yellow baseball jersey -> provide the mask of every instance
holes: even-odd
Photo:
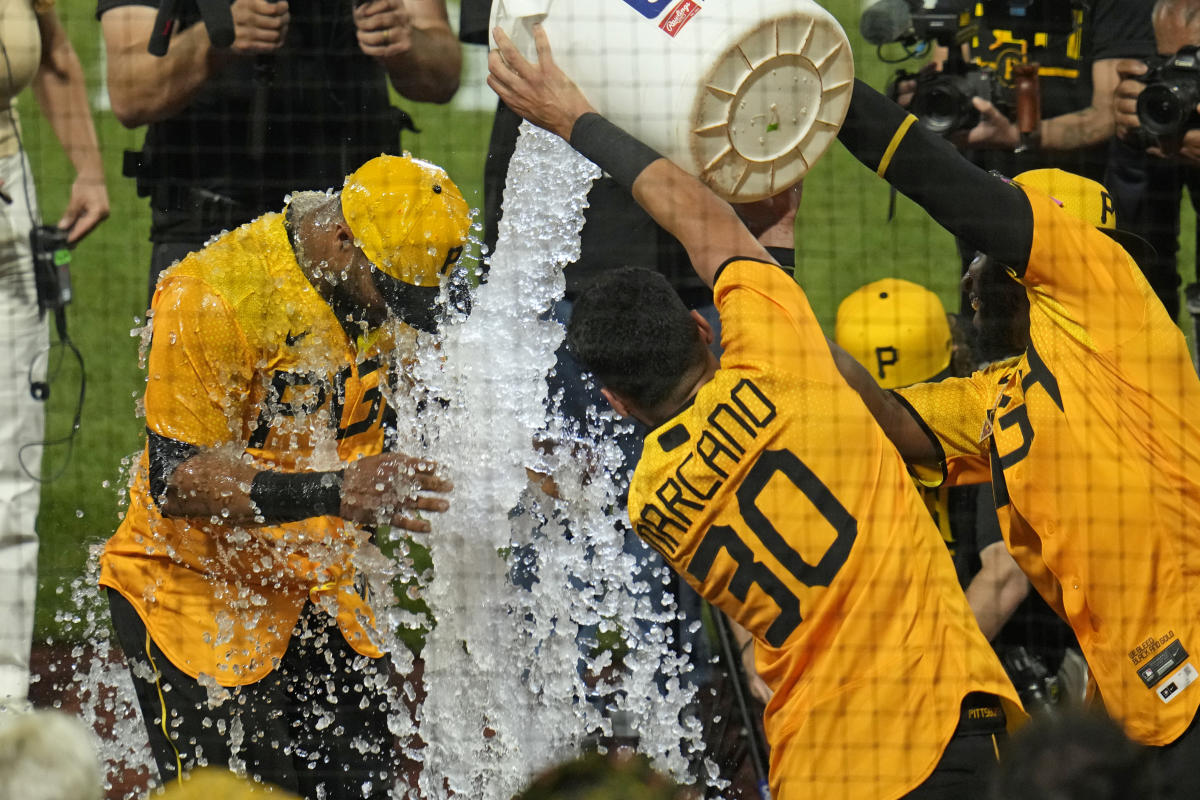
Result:
[[[1200,449],[1200,386],[1182,334],[1168,317],[1131,258],[1110,238],[1058,209],[1053,200],[1026,189],[1033,208],[1034,236],[1028,266],[1021,278],[1030,300],[1030,344],[1024,356],[994,365],[970,377],[899,390],[945,452],[947,481],[968,482],[990,477],[1009,549],[1045,599],[1072,625],[1108,710],[1134,739],[1148,745],[1166,745],[1187,729],[1200,703],[1200,686],[1192,686],[1200,661],[1191,654],[1200,644]]]
[[[721,269],[715,287],[724,351],[718,371],[685,408],[649,434],[630,489],[629,510],[634,529],[704,596],[755,635],[759,672],[775,692],[763,722],[771,749],[771,791],[776,800],[805,797],[896,798],[917,786],[932,772],[959,722],[961,701],[969,691],[991,692],[1017,703],[1015,691],[971,615],[944,544],[899,457],[855,392],[841,379],[825,338],[799,286],[777,266],[737,259]]]
[[[343,462],[382,451],[385,401],[381,390],[388,365],[382,341],[352,341],[297,265],[281,214],[269,214],[226,235],[165,272],[155,293],[144,405],[148,430],[172,441],[203,448],[224,447],[247,454],[262,469],[285,471],[337,470]],[[369,632],[374,616],[354,585],[353,558],[367,534],[332,515],[279,525],[232,527],[219,519],[164,518],[149,492],[147,449],[135,471],[127,514],[102,554],[100,583],[119,591],[137,610],[155,643],[176,666],[194,678],[203,672],[227,687],[254,682],[268,674],[283,654],[302,608],[310,598],[334,614],[347,641],[362,655],[381,656]]]

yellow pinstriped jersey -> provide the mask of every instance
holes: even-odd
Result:
[[[384,403],[381,388],[387,366],[381,341],[353,342],[296,264],[281,214],[269,214],[228,234],[164,272],[155,294],[145,402],[147,430],[167,439],[198,447],[227,447],[246,454],[264,470],[303,471],[338,469],[342,462],[382,451]],[[239,685],[262,679],[282,656],[304,603],[311,598],[333,611],[348,642],[359,652],[376,658],[381,654],[366,632],[373,616],[354,586],[353,556],[365,534],[337,517],[320,517],[287,524],[233,528],[216,519],[164,518],[152,498],[147,477],[148,451],[135,469],[128,512],[101,557],[101,583],[119,591],[134,605],[157,645],[178,668],[191,675],[208,674],[224,685]]]
[[[990,475],[1008,547],[1039,591],[1073,627],[1107,708],[1137,741],[1155,746],[1171,742],[1189,726],[1200,703],[1200,685],[1193,684],[1200,660],[1200,508],[1200,386],[1182,334],[1167,315],[1132,260],[1113,240],[1060,210],[1046,196],[1027,190],[1034,214],[1034,241],[1023,282],[1029,295],[1031,344],[1025,354],[967,378],[899,390],[941,442],[950,482]]]
[[[720,368],[689,405],[649,434],[630,489],[629,510],[635,530],[704,596],[753,633],[757,641],[758,667],[775,694],[766,711],[765,728],[771,747],[771,789],[776,800],[803,797],[896,798],[929,776],[959,721],[961,700],[970,691],[992,692],[1016,702],[1016,694],[971,615],[943,543],[899,457],[857,395],[842,381],[821,331],[798,285],[778,267],[741,259],[724,266],[715,285],[724,349]]]

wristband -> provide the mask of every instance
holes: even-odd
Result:
[[[572,147],[610,175],[621,185],[631,190],[634,182],[644,169],[663,156],[596,112],[589,112],[578,118],[574,124],[569,140]]]
[[[256,474],[251,484],[250,497],[265,523],[276,523],[291,522],[319,516],[340,514],[343,471],[288,473],[269,471],[261,471]]]

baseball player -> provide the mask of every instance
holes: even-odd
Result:
[[[690,313],[659,273],[636,269],[609,270],[579,297],[568,330],[569,343],[600,383],[616,411],[650,427],[629,493],[629,514],[635,530],[704,596],[754,635],[760,672],[774,693],[765,713],[772,797],[929,798],[978,796],[1006,722],[1001,698],[1016,704],[1016,694],[971,616],[942,543],[900,459],[855,393],[843,382],[804,294],[725,204],[692,177],[600,116],[553,60],[545,33],[537,26],[538,65],[524,59],[499,29],[488,84],[520,115],[560,136],[631,190],[638,202],[685,246],[698,275],[713,288],[722,324],[723,355],[719,362],[707,347],[713,331],[699,314]]]
[[[1026,288],[1030,343],[1023,354],[965,377],[886,393],[848,356],[839,361],[909,462],[952,485],[990,479],[1007,546],[1039,592],[1073,628],[1107,710],[1135,741],[1156,747],[1169,797],[1200,797],[1200,774],[1194,767],[1200,740],[1194,725],[1200,694],[1193,651],[1200,641],[1200,577],[1197,565],[1200,532],[1200,386],[1183,336],[1153,294],[1133,257],[1143,248],[1117,229],[1111,199],[1101,185],[1054,169],[1028,172],[1009,182],[976,169],[939,138],[927,135],[902,109],[859,82],[840,139],[857,158],[921,205],[939,222],[989,256],[972,266],[971,297],[978,315],[987,309],[984,278],[1002,269]]]
[[[165,272],[155,293],[144,403],[148,441],[134,476],[127,513],[102,554],[100,584],[108,588],[114,627],[128,660],[161,779],[166,783],[197,764],[228,765],[307,797],[389,797],[393,782],[393,743],[387,727],[388,673],[355,565],[375,549],[366,526],[382,523],[422,532],[430,526],[418,513],[445,510],[448,485],[427,462],[385,450],[385,427],[396,424],[384,392],[395,364],[392,318],[428,330],[440,317],[439,289],[460,254],[469,225],[467,205],[442,169],[408,157],[380,156],[349,175],[340,193],[299,193],[286,207],[223,235]]]

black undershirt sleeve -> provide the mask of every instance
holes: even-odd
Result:
[[[1017,187],[971,164],[945,139],[914,123],[909,126],[891,155],[882,176],[896,189],[923,207],[935,221],[973,247],[1022,274],[1032,245],[1033,229],[1032,209],[1024,193]],[[848,115],[839,133],[840,142],[863,164],[877,172],[897,131],[909,115],[905,110],[861,81],[856,80]]]
[[[161,509],[162,503],[169,480],[176,467],[199,452],[199,447],[162,436],[147,428],[149,464],[148,477],[150,492],[154,502]]]

